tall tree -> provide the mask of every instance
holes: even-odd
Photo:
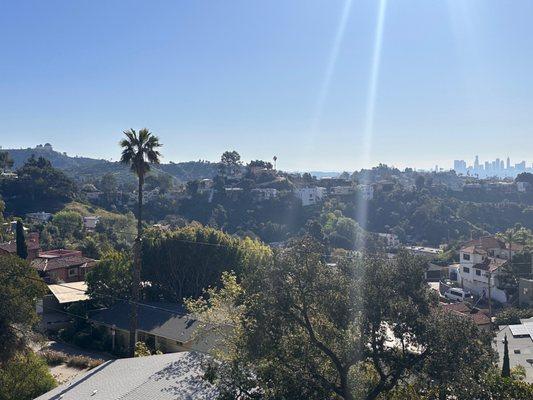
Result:
[[[28,254],[28,252],[24,234],[24,229],[23,224],[19,219],[16,224],[16,244],[17,254],[20,258],[25,259],[27,258]]]
[[[234,151],[226,151],[222,154],[220,164],[220,171],[222,175],[228,174],[230,175],[234,175],[239,172],[242,165],[242,163],[240,155],[237,151],[233,150]]]
[[[511,376],[510,365],[509,353],[508,346],[508,342],[507,335],[505,335],[504,340],[504,352],[503,359],[502,374],[501,372],[502,377],[509,377]]]
[[[134,130],[124,131],[126,138],[119,143],[122,148],[121,162],[130,166],[132,172],[138,177],[138,200],[137,223],[137,235],[134,247],[134,260],[132,290],[132,301],[131,306],[129,352],[132,358],[135,353],[135,335],[137,324],[137,307],[136,303],[139,299],[140,285],[140,278],[142,266],[141,249],[142,225],[142,215],[143,187],[146,175],[150,169],[150,164],[159,164],[161,155],[157,149],[161,146],[159,139],[155,136],[147,129],[143,127],[138,133]]]
[[[14,165],[14,161],[13,160],[10,156],[8,152],[4,151],[0,152],[0,171],[4,170],[9,169]]]
[[[27,349],[27,341],[29,336],[26,332],[39,320],[35,310],[37,299],[42,297],[46,292],[46,286],[40,280],[36,270],[29,268],[27,262],[13,255],[0,257],[0,297],[0,368],[16,354]]]

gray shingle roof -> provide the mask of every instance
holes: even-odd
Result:
[[[144,303],[138,306],[138,329],[151,334],[180,342],[185,343],[193,339],[193,333],[199,328],[200,323],[186,314],[185,310],[177,304],[161,303]],[[118,329],[129,330],[129,322],[130,304],[120,302],[109,308],[95,311],[90,313],[89,317],[92,321],[111,326],[115,325]]]
[[[112,360],[78,377],[70,383],[60,386],[34,400],[139,400],[143,399],[158,400],[186,400],[193,399],[206,400],[215,399],[217,393],[213,386],[203,379],[202,363],[207,362],[207,356],[192,352],[185,352],[136,358]]]

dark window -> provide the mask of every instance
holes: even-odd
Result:
[[[475,271],[477,276],[481,276],[481,270],[476,269]]]
[[[463,259],[466,260],[470,260],[470,254],[464,253],[463,254]]]
[[[463,267],[463,272],[468,273],[470,272],[468,267]]]

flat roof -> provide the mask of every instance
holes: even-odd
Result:
[[[71,282],[63,284],[54,284],[48,285],[49,289],[56,298],[60,304],[70,303],[80,301],[84,301],[89,299],[89,297],[86,293],[87,289],[87,285],[85,281],[80,281],[78,282]]]

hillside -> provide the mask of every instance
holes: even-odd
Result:
[[[98,179],[106,173],[113,173],[119,182],[131,180],[132,177],[128,167],[123,165],[118,162],[112,162],[102,159],[94,159],[86,157],[72,156],[56,151],[48,143],[44,146],[40,145],[34,148],[18,149],[4,149],[1,151],[7,151],[14,161],[14,169],[21,167],[27,159],[34,155],[37,157],[43,157],[49,160],[55,168],[62,170],[69,176],[77,181],[85,181],[94,179]],[[216,173],[218,164],[205,161],[187,161],[189,162],[162,164],[153,168],[154,172],[167,173],[171,175],[180,181],[185,182],[189,180],[208,178],[212,178]]]

